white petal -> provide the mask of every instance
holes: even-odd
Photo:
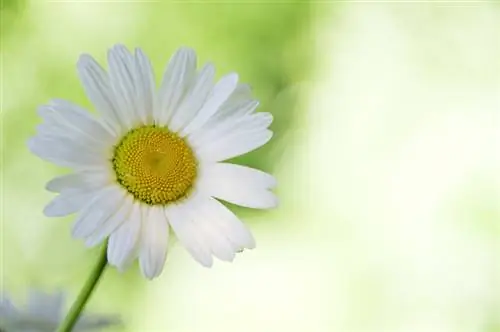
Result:
[[[79,165],[95,165],[97,162],[110,157],[112,145],[116,138],[104,127],[96,120],[91,117],[89,113],[77,106],[61,100],[55,100],[49,105],[41,106],[38,110],[39,115],[47,122],[38,126],[39,133],[28,142],[28,146],[32,152],[44,159],[55,163],[62,166],[75,167]]]
[[[65,131],[68,136],[72,134],[81,136],[89,139],[101,145],[113,142],[115,138],[114,134],[106,127],[105,127],[86,110],[65,100],[53,99],[49,105],[45,105],[38,108],[38,114],[46,121],[50,124],[56,125],[60,131]]]
[[[255,248],[255,241],[251,233],[241,221],[227,208],[215,199],[211,198],[210,197],[204,206],[204,210],[208,220],[213,221],[218,228],[234,246],[235,249],[246,248],[251,249]]]
[[[91,201],[84,207],[75,221],[72,230],[72,236],[76,238],[86,238],[100,228],[104,222],[110,218],[119,208],[124,199],[125,191],[113,185],[109,187],[104,188],[95,195]]]
[[[237,103],[244,100],[248,100],[252,98],[251,88],[248,84],[240,83],[239,83],[236,88],[230,96],[224,103],[219,111],[223,111],[223,108],[229,106],[233,103]]]
[[[135,79],[137,83],[137,111],[143,122],[148,124],[153,123],[154,110],[155,104],[155,80],[153,68],[149,59],[139,47],[135,51],[135,59],[136,75]]]
[[[199,184],[200,191],[206,193],[211,196],[245,207],[264,209],[276,207],[278,202],[276,196],[267,189],[272,188],[276,185],[275,178],[264,172],[258,170],[243,166],[225,163],[209,164],[203,168]]]
[[[43,212],[47,217],[60,217],[68,215],[76,212],[82,209],[92,199],[95,194],[95,191],[68,190],[56,196],[44,209]]]
[[[108,74],[104,70],[90,55],[84,54],[79,59],[77,65],[78,72],[88,98],[102,115],[108,126],[113,130],[115,134],[122,134],[124,129],[120,120],[120,111],[116,102],[110,86]]]
[[[206,267],[210,267],[213,262],[209,246],[205,242],[202,236],[201,230],[197,228],[195,224],[190,217],[189,210],[191,201],[181,206],[177,205],[166,206],[165,213],[167,218],[173,230],[180,242],[196,261]]]
[[[218,140],[225,140],[228,136],[241,135],[247,133],[263,131],[269,127],[273,120],[273,116],[269,113],[265,112],[260,112],[260,113],[238,117],[229,117],[210,128],[203,129],[196,132],[188,138],[190,143],[197,147],[202,147],[206,144],[216,144]]]
[[[49,294],[34,290],[29,290],[29,297],[27,307],[27,311],[30,315],[52,321],[57,321],[61,318],[64,301],[63,293]]]
[[[72,173],[56,177],[49,181],[46,185],[46,190],[53,192],[59,193],[64,189],[72,189],[79,188],[84,182],[84,178],[85,178],[84,174],[80,173]]]
[[[136,247],[140,233],[141,221],[141,209],[140,204],[136,203],[133,206],[128,220],[124,221],[118,229],[110,235],[107,251],[108,259],[109,263],[117,267],[119,271],[124,271],[135,253]]]
[[[278,205],[278,201],[275,195],[269,191],[261,188],[251,187],[239,188],[226,182],[221,182],[217,187],[203,188],[214,197],[218,198],[231,203],[245,207],[259,209],[268,209],[276,207]]]
[[[260,170],[240,165],[228,163],[215,163],[207,165],[203,168],[201,182],[202,180],[206,186],[213,187],[226,186],[231,187],[227,190],[239,188],[239,190],[246,190],[246,188],[252,188],[264,190],[276,187],[276,181],[273,176]]]
[[[226,101],[222,104],[218,110],[210,120],[205,124],[204,128],[210,128],[215,124],[225,120],[226,118],[231,117],[240,117],[252,113],[257,107],[259,103],[258,101],[253,99],[251,94],[251,90],[249,86],[245,84],[240,83]]]
[[[46,135],[52,135],[62,137],[67,136],[71,136],[72,132],[63,126],[60,125],[51,121],[50,124],[47,120],[46,122],[40,124],[36,126],[36,128],[37,134],[41,135],[45,134]]]
[[[38,131],[36,136],[32,137],[39,141],[47,141],[54,142],[52,144],[59,146],[71,146],[71,150],[76,150],[95,155],[103,159],[111,159],[113,151],[113,144],[116,140],[101,141],[97,141],[89,136],[85,135],[59,125],[53,125],[42,124],[37,127]]]
[[[232,94],[235,89],[237,85],[238,79],[238,75],[234,73],[222,77],[219,81],[215,86],[209,99],[205,102],[203,106],[196,116],[182,132],[182,136],[187,135],[195,131],[201,127],[217,112],[219,108],[228,98]]]
[[[149,207],[149,215],[147,219],[143,218],[143,222],[141,234],[139,253],[139,261],[142,272],[148,279],[152,279],[160,275],[166,259],[168,244],[169,232],[169,228],[163,207],[158,206]]]
[[[141,121],[136,111],[137,107],[135,95],[136,88],[136,84],[134,80],[135,70],[135,62],[134,58],[126,48],[124,45],[116,45],[108,51],[108,59],[110,83],[114,98],[120,111],[118,115],[122,124],[129,128],[135,126]]]
[[[27,145],[31,152],[43,159],[64,167],[68,167],[95,168],[103,165],[106,160],[98,151],[93,150],[91,146],[86,141],[64,140],[56,138],[51,138],[38,136],[34,136],[29,140]]]
[[[112,153],[112,149],[104,149],[102,145],[96,143],[88,138],[80,137],[74,134],[67,135],[58,133],[55,131],[51,133],[38,134],[35,136],[33,138],[42,143],[45,142],[45,143],[57,148],[58,150],[62,150],[68,148],[74,152],[80,152],[88,154],[97,157],[101,159],[111,159]]]
[[[46,189],[49,191],[58,193],[67,190],[88,190],[97,186],[102,186],[110,182],[111,177],[107,170],[102,169],[102,170],[85,171],[73,173],[68,174],[56,177],[49,181],[46,185]]]
[[[226,111],[222,111],[217,113],[201,130],[209,130],[215,126],[222,124],[226,125],[232,123],[237,122],[246,116],[253,114],[259,105],[259,102],[256,100],[244,100],[237,103],[231,104],[231,107],[228,107]]]
[[[185,48],[180,48],[172,57],[169,62],[164,74],[163,79],[158,95],[158,113],[155,118],[159,125],[166,125],[170,119],[174,111],[178,106],[183,96],[195,77],[196,65],[196,54],[193,49]]]
[[[248,132],[240,133],[228,136],[213,142],[206,142],[197,152],[200,158],[206,161],[214,161],[214,162],[226,160],[249,152],[258,148],[267,143],[272,137],[272,132],[268,130],[264,130],[259,132]]]
[[[98,228],[90,235],[86,238],[85,242],[86,246],[91,247],[99,244],[120,226],[124,221],[129,219],[132,208],[134,204],[133,198],[129,195],[125,195],[125,197],[121,204],[116,211],[112,216],[102,223],[102,225]]]
[[[191,121],[198,113],[208,97],[213,87],[213,82],[215,74],[215,67],[211,64],[207,64],[201,69],[197,75],[195,82],[191,85],[179,107],[175,110],[171,119],[168,125],[172,131],[176,132],[190,123]]]
[[[14,305],[9,296],[9,295],[4,292],[3,291],[0,297],[0,317],[4,317],[13,316],[19,314],[19,309]]]
[[[202,201],[204,202],[194,206],[188,211],[192,217],[194,223],[197,228],[201,230],[205,242],[209,247],[214,256],[224,261],[233,261],[235,254],[235,252],[230,241],[226,236],[223,229],[220,228],[217,223],[210,214],[210,210],[207,211],[206,203],[207,204],[208,197]]]
[[[75,136],[71,137],[61,137],[42,135],[38,135],[33,137],[37,142],[38,145],[45,144],[47,145],[55,151],[49,151],[48,155],[57,155],[56,151],[61,151],[70,150],[71,154],[78,154],[82,155],[86,154],[95,158],[103,159],[104,155],[98,147],[97,149],[95,143],[87,139],[79,139]]]
[[[267,112],[260,112],[258,113],[243,117],[241,119],[230,134],[234,134],[246,132],[254,132],[264,130],[268,128],[271,124],[273,120],[272,114]]]

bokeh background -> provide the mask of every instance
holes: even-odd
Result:
[[[36,107],[52,98],[64,98],[91,108],[76,77],[75,63],[80,53],[89,53],[104,62],[107,48],[116,42],[142,47],[151,57],[158,79],[171,53],[182,44],[196,48],[200,63],[213,60],[220,74],[236,70],[261,101],[261,110],[275,114],[275,137],[269,145],[238,160],[273,173],[279,181],[280,208],[270,212],[237,210],[253,231],[258,243],[257,249],[240,254],[233,264],[217,262],[211,270],[199,266],[174,242],[163,275],[151,283],[142,278],[136,265],[123,275],[110,268],[88,306],[88,312],[121,314],[126,327],[109,331],[182,332],[236,331],[387,332],[500,332],[500,4],[496,1],[167,1],[3,0],[1,6],[1,124],[1,288],[21,304],[30,288],[66,291],[70,306],[98,254],[70,238],[71,218],[46,219],[41,211],[52,195],[44,190],[45,181],[64,171],[29,154],[25,142],[36,131]]]

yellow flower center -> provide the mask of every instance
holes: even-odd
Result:
[[[197,162],[192,150],[183,139],[166,128],[152,125],[136,128],[127,133],[115,148],[112,162],[118,181],[136,200],[152,205],[165,205],[183,198],[187,195],[192,187],[197,174]]]

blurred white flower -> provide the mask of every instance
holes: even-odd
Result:
[[[0,331],[5,332],[55,332],[63,318],[64,302],[64,293],[60,292],[49,294],[36,290],[30,290],[27,303],[23,308],[14,306],[7,295],[2,294],[0,301]],[[82,315],[78,321],[73,331],[100,331],[106,327],[120,325],[121,321],[118,316],[98,315]]]
[[[230,262],[241,249],[255,247],[254,237],[238,218],[217,199],[250,208],[265,209],[277,206],[277,198],[270,190],[277,184],[273,176],[249,167],[222,162],[261,147],[271,139],[272,133],[268,128],[274,117],[269,113],[255,111],[259,103],[252,98],[249,87],[238,83],[238,74],[230,73],[215,83],[215,67],[209,63],[197,71],[195,51],[183,47],[174,54],[166,69],[161,87],[156,91],[153,69],[147,56],[138,48],[133,55],[123,45],[116,45],[108,53],[108,73],[90,55],[82,55],[77,66],[87,95],[103,118],[95,118],[92,114],[69,102],[57,100],[39,109],[39,115],[46,121],[38,127],[38,134],[29,141],[29,149],[41,158],[63,167],[74,168],[74,173],[55,178],[47,184],[47,189],[60,194],[45,208],[44,213],[50,217],[59,217],[79,212],[72,231],[74,237],[84,239],[88,246],[96,246],[109,237],[107,257],[110,264],[124,270],[134,258],[138,258],[142,272],[149,279],[156,277],[161,273],[166,259],[170,227],[195,260],[208,267],[213,264],[213,256]]]

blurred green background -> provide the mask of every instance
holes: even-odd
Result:
[[[152,59],[158,79],[169,57],[180,44],[196,48],[200,62],[214,61],[219,74],[237,70],[242,81],[251,84],[263,110],[275,114],[275,137],[269,145],[237,160],[276,174],[279,182],[280,209],[268,212],[237,209],[257,237],[257,250],[243,252],[233,264],[217,262],[212,269],[202,268],[174,243],[162,276],[151,283],[142,278],[136,265],[123,275],[109,268],[87,310],[121,314],[126,326],[115,331],[188,332],[202,331],[423,332],[500,332],[500,7],[494,2],[415,2],[385,3],[281,1],[127,1],[3,1],[1,6],[2,98],[2,224],[1,285],[21,303],[29,287],[68,291],[69,300],[75,297],[98,253],[69,238],[71,219],[46,219],[41,211],[52,195],[43,189],[47,180],[63,171],[29,154],[25,144],[39,122],[35,109],[52,98],[64,98],[91,108],[76,76],[75,62],[81,53],[90,53],[103,63],[107,48],[119,42],[131,47],[141,46]]]

